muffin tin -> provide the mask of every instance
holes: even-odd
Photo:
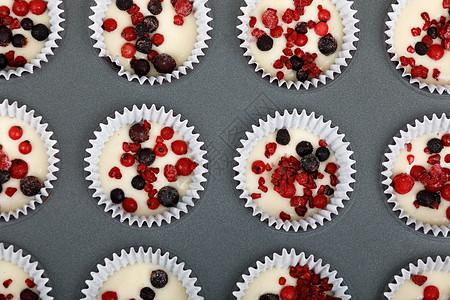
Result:
[[[345,281],[352,299],[381,299],[387,285],[402,266],[420,258],[450,255],[450,242],[448,238],[425,235],[405,226],[388,205],[381,183],[382,160],[386,147],[399,129],[410,121],[425,115],[448,113],[450,96],[417,89],[395,69],[386,50],[384,31],[391,0],[371,1],[357,1],[354,5],[360,31],[358,47],[349,65],[339,77],[325,85],[305,90],[286,89],[261,78],[243,55],[236,27],[244,1],[210,1],[212,36],[206,55],[194,69],[178,80],[159,85],[144,85],[119,77],[110,62],[100,58],[89,35],[89,17],[94,0],[86,1],[64,1],[65,20],[63,41],[43,69],[9,80],[0,80],[2,99],[8,98],[37,111],[51,126],[60,151],[60,169],[51,198],[33,214],[16,220],[0,223],[2,241],[30,250],[45,267],[52,284],[54,299],[80,299],[89,273],[95,265],[110,253],[132,246],[148,246],[165,249],[182,257],[198,278],[205,299],[230,299],[237,280],[247,267],[264,255],[293,248],[298,252],[313,253],[331,265]],[[137,228],[115,221],[99,207],[89,191],[83,160],[91,138],[98,125],[118,110],[144,104],[172,109],[181,114],[199,131],[208,153],[208,181],[204,193],[189,214],[167,226],[147,228]],[[336,218],[322,227],[306,232],[282,232],[268,226],[252,216],[244,207],[236,188],[233,159],[246,131],[269,113],[295,108],[323,115],[344,132],[354,151],[356,181],[351,198]]]

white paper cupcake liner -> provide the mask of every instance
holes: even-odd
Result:
[[[331,220],[334,215],[338,215],[339,209],[344,207],[344,200],[348,200],[353,189],[355,169],[352,167],[355,162],[353,159],[353,153],[349,148],[349,144],[345,139],[345,135],[339,132],[337,127],[333,126],[330,121],[325,121],[323,116],[316,117],[315,113],[309,114],[304,110],[299,114],[295,108],[291,114],[286,109],[282,115],[277,111],[275,117],[267,116],[267,121],[259,120],[259,126],[252,125],[252,132],[246,132],[246,139],[241,140],[242,148],[237,149],[239,156],[234,158],[238,165],[233,168],[238,174],[233,178],[238,182],[237,189],[242,191],[240,198],[246,200],[245,207],[252,209],[253,216],[258,216],[262,222],[267,221],[270,226],[275,226],[276,229],[292,230],[296,232],[301,229],[305,231],[310,227],[314,229],[319,225],[323,225],[325,220]],[[251,151],[260,139],[277,130],[284,128],[299,128],[307,130],[317,135],[322,139],[325,140],[337,159],[337,164],[339,168],[338,183],[333,197],[329,200],[329,204],[323,209],[311,217],[304,219],[289,221],[284,221],[265,212],[255,204],[246,187],[245,167]]]
[[[100,124],[100,131],[95,131],[94,134],[96,138],[89,141],[92,146],[87,149],[88,157],[84,159],[88,165],[84,170],[89,173],[85,179],[93,183],[88,187],[94,191],[93,197],[99,198],[98,205],[104,205],[104,212],[111,212],[113,218],[118,217],[121,222],[128,221],[129,225],[136,223],[141,228],[145,223],[149,228],[154,224],[161,226],[163,222],[170,224],[173,219],[179,219],[183,213],[186,214],[189,208],[194,206],[194,201],[200,198],[199,193],[204,190],[203,184],[206,180],[205,175],[207,171],[206,167],[207,161],[204,157],[206,155],[206,151],[202,149],[204,143],[199,140],[199,134],[194,132],[194,126],[188,127],[188,120],[182,120],[181,115],[174,115],[173,109],[167,112],[164,107],[158,108],[153,104],[149,109],[145,104],[140,108],[134,105],[131,111],[126,108],[123,113],[116,112],[114,118],[107,117],[107,124]],[[146,217],[126,212],[120,204],[115,204],[110,200],[110,196],[106,194],[101,186],[98,163],[104,145],[113,134],[120,128],[143,120],[160,123],[171,127],[181,135],[191,151],[192,160],[198,164],[192,175],[192,181],[188,190],[176,207],[171,207],[170,210],[158,215]]]
[[[141,85],[148,81],[152,85],[156,83],[162,84],[165,81],[171,82],[173,78],[178,79],[183,75],[186,75],[189,69],[193,69],[195,64],[199,63],[199,58],[205,55],[204,51],[209,47],[205,42],[211,39],[208,32],[212,30],[208,23],[213,19],[209,16],[210,8],[206,7],[207,0],[193,0],[193,9],[194,15],[197,19],[196,24],[198,25],[197,32],[197,41],[194,49],[186,61],[170,74],[160,75],[156,77],[139,76],[128,71],[119,63],[119,56],[112,57],[109,53],[104,42],[103,31],[102,25],[106,10],[113,0],[95,0],[96,5],[90,8],[94,12],[89,18],[94,23],[88,27],[94,32],[90,37],[95,41],[94,48],[99,49],[99,56],[109,58],[113,63],[119,67],[118,76],[126,76],[129,81],[138,80]]]
[[[237,36],[242,42],[240,47],[246,49],[244,56],[250,57],[248,64],[255,64],[255,72],[262,71],[262,78],[267,77],[268,75],[270,83],[276,80],[279,87],[286,85],[287,88],[295,87],[297,90],[301,88],[308,89],[312,86],[314,87],[318,87],[320,83],[326,84],[328,79],[333,81],[336,75],[342,73],[343,68],[349,65],[348,63],[352,57],[352,51],[356,51],[356,43],[359,39],[356,34],[360,31],[356,26],[359,21],[355,16],[357,11],[352,9],[353,1],[347,0],[331,0],[338,10],[339,14],[343,21],[344,29],[343,45],[338,57],[328,70],[326,70],[317,78],[313,78],[304,82],[291,80],[287,81],[283,79],[279,80],[275,75],[272,75],[264,70],[258,63],[252,55],[249,45],[248,39],[249,23],[251,14],[259,0],[245,0],[246,6],[241,7],[242,15],[237,18],[241,21],[241,24],[236,27],[241,33]]]
[[[416,264],[410,263],[408,268],[401,269],[401,276],[397,275],[394,276],[394,280],[388,285],[389,291],[384,293],[385,298],[389,300],[393,298],[395,293],[405,281],[410,280],[412,275],[419,275],[426,271],[439,271],[450,272],[450,256],[445,257],[444,261],[440,256],[436,256],[438,257],[434,260],[430,257],[427,258],[425,262],[419,259]]]
[[[25,121],[40,134],[41,138],[44,142],[44,146],[47,148],[48,162],[49,163],[47,176],[39,193],[33,198],[32,198],[29,203],[20,208],[16,209],[15,211],[3,212],[0,213],[0,220],[3,219],[8,222],[11,219],[17,219],[21,214],[26,215],[31,211],[35,210],[38,205],[43,203],[49,196],[53,187],[52,181],[56,180],[56,176],[55,173],[60,169],[55,165],[60,161],[55,155],[60,151],[55,148],[56,142],[52,137],[53,133],[47,129],[49,123],[42,123],[42,116],[35,116],[35,110],[28,111],[25,105],[19,107],[17,101],[10,104],[6,98],[0,105],[0,116],[7,117],[5,116],[16,118]]]
[[[25,255],[21,249],[17,250],[14,250],[14,246],[12,245],[7,246],[0,242],[0,259],[17,265],[25,270],[33,280],[39,293],[39,299],[44,300],[54,300],[53,296],[50,295],[52,288],[48,286],[49,279],[45,277],[44,272],[40,267],[38,262],[33,260],[30,254]]]
[[[409,83],[413,84],[417,83],[420,89],[426,88],[432,93],[436,91],[440,94],[446,92],[450,94],[450,85],[442,85],[428,84],[417,79],[412,77],[410,72],[407,72],[402,65],[399,58],[396,53],[394,45],[394,31],[396,23],[401,12],[405,6],[412,0],[397,0],[391,7],[392,11],[388,13],[388,19],[389,19],[386,23],[387,29],[385,33],[387,37],[386,43],[388,47],[387,51],[391,57],[391,61],[396,62],[396,69],[399,70],[403,69],[402,77],[409,77]]]
[[[103,284],[113,273],[126,266],[141,263],[151,263],[163,267],[173,273],[182,283],[182,285],[186,290],[189,300],[201,300],[205,299],[200,294],[201,288],[196,285],[197,279],[192,275],[192,271],[186,267],[184,262],[179,262],[179,259],[175,256],[172,257],[168,252],[163,252],[159,249],[154,250],[151,248],[145,249],[142,247],[137,248],[139,249],[131,248],[128,252],[124,249],[120,251],[120,254],[114,253],[112,259],[106,258],[103,263],[97,265],[97,271],[90,273],[92,279],[86,281],[87,288],[81,290],[84,297],[82,300],[95,300]]]
[[[261,260],[256,262],[256,267],[249,267],[247,273],[242,275],[240,280],[237,284],[237,290],[232,293],[236,300],[240,300],[244,295],[249,286],[261,273],[274,268],[289,268],[290,266],[307,265],[308,267],[322,278],[328,278],[330,284],[333,284],[333,289],[331,290],[334,294],[334,297],[338,297],[344,300],[351,299],[351,296],[347,294],[348,288],[344,283],[342,278],[338,277],[337,271],[331,270],[331,265],[323,263],[322,259],[317,259],[317,261],[313,255],[308,256],[308,258],[304,252],[297,254],[295,249],[291,249],[289,253],[287,249],[283,249],[281,254],[275,253],[271,257],[266,256]]]
[[[412,217],[402,209],[396,199],[396,195],[392,186],[391,187],[392,179],[391,180],[392,170],[396,157],[405,146],[405,144],[409,143],[415,138],[433,132],[450,132],[450,120],[444,113],[439,117],[435,114],[430,118],[425,115],[423,121],[415,120],[413,125],[409,124],[394,137],[392,142],[388,146],[388,150],[384,155],[384,161],[382,164],[384,168],[382,172],[382,183],[384,186],[384,192],[388,198],[387,202],[392,204],[394,212],[398,213],[398,217],[404,221],[408,226],[412,226],[415,230],[433,234],[437,237],[440,233],[445,237],[447,237],[450,231],[450,224],[446,226],[444,225],[438,226],[425,223]]]
[[[61,15],[64,11],[59,7],[63,2],[60,0],[47,0],[47,7],[49,11],[50,21],[50,34],[47,41],[45,43],[44,47],[41,51],[37,56],[37,57],[26,63],[24,67],[13,68],[6,71],[1,69],[0,73],[0,77],[4,77],[8,81],[12,75],[20,77],[24,73],[33,73],[35,68],[41,68],[42,62],[48,62],[48,56],[54,55],[54,49],[58,47],[57,41],[63,38],[60,35],[63,30],[61,24],[64,20]]]

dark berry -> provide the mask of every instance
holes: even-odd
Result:
[[[311,143],[307,141],[303,141],[299,143],[298,143],[296,147],[296,151],[299,156],[302,157],[312,153],[313,151],[313,147]]]
[[[431,139],[427,142],[427,146],[428,150],[432,153],[440,153],[444,146],[442,141],[440,139],[434,138],[432,139]]]
[[[166,207],[172,207],[176,206],[179,201],[179,194],[177,190],[173,187],[169,186],[164,187],[159,190],[157,197],[160,204]]]
[[[9,172],[5,170],[6,171],[0,170],[0,184],[3,184],[9,181],[10,180],[10,176]]]
[[[274,294],[265,294],[261,296],[260,295],[259,300],[278,300],[280,299],[278,295]]]
[[[131,66],[135,72],[136,75],[141,76],[145,76],[149,73],[151,66],[150,68],[150,63],[145,59],[140,59],[133,61],[131,64]]]
[[[132,183],[133,188],[135,188],[137,190],[143,190],[146,183],[144,179],[140,175],[136,175],[132,180],[131,185]]]
[[[148,9],[153,15],[157,15],[161,13],[162,11],[162,5],[160,1],[158,0],[151,0],[148,5]]]
[[[308,208],[304,206],[300,206],[295,208],[295,212],[296,212],[298,216],[303,217],[305,216],[308,209]]]
[[[136,123],[131,127],[129,131],[129,135],[132,141],[136,143],[142,143],[148,140],[149,138],[149,130],[144,124],[140,123]]]
[[[149,33],[154,33],[152,32],[156,31],[159,26],[159,22],[157,18],[153,16],[148,16],[143,19],[142,24],[144,24],[146,26]]]
[[[28,31],[32,29],[33,25],[33,21],[29,18],[24,18],[23,20],[22,18],[21,24],[20,22],[22,29],[23,27],[23,29]]]
[[[257,46],[259,50],[264,51],[268,51],[272,49],[273,45],[273,40],[270,36],[266,35],[263,35],[259,37],[257,41]]]
[[[8,65],[8,60],[4,54],[0,54],[0,69],[3,69],[7,67]]]
[[[144,300],[153,300],[155,297],[155,293],[152,289],[148,287],[145,287],[141,289],[140,293],[140,297]]]
[[[295,31],[299,34],[306,34],[308,31],[307,23],[305,22],[301,22],[299,23],[298,23],[295,29]]]
[[[26,196],[33,196],[39,193],[40,190],[42,185],[39,179],[33,176],[29,176],[22,178],[20,181],[20,189],[22,193]]]
[[[131,8],[133,4],[133,1],[131,0],[116,0],[116,5],[119,9],[123,11],[127,10]]]
[[[302,70],[298,70],[296,76],[298,81],[303,82],[305,82],[308,78],[309,77],[308,73]]]
[[[115,204],[119,204],[123,202],[125,199],[125,195],[122,189],[118,188],[117,188],[113,190],[112,190],[110,194],[111,201]]]
[[[23,300],[38,300],[39,298],[37,294],[36,293],[29,289],[25,289],[21,291],[20,295],[20,299]]]
[[[307,173],[312,173],[318,170],[320,162],[316,156],[312,154],[308,154],[301,159],[301,165],[304,171],[309,172]]]
[[[288,145],[290,141],[290,135],[288,130],[286,129],[279,129],[276,136],[276,142],[281,145]]]
[[[152,286],[159,289],[165,287],[168,282],[168,277],[167,273],[163,270],[154,270],[156,271],[152,271],[150,279]]]
[[[303,67],[304,63],[304,61],[300,58],[299,57],[294,55],[295,56],[290,57],[290,62],[292,65],[292,69],[297,71],[301,69]]]
[[[427,34],[433,39],[436,39],[438,36],[438,31],[436,27],[433,26],[431,27],[427,30]]]
[[[0,46],[5,47],[10,43],[12,37],[12,33],[11,29],[5,26],[0,26]]]
[[[139,163],[149,166],[155,161],[156,157],[156,156],[153,150],[149,148],[144,148],[140,149],[137,155],[137,160],[138,158]]]
[[[335,38],[329,33],[328,33],[320,39],[318,44],[319,50],[322,54],[327,55],[333,54],[337,49],[337,42]]]
[[[135,35],[139,37],[143,37],[145,35],[149,33],[148,30],[148,29],[143,23],[139,23],[134,27],[134,31]]]
[[[324,194],[328,196],[330,196],[334,194],[334,189],[329,186],[330,185],[325,185],[325,187]]]
[[[319,147],[316,151],[316,153],[315,154],[319,161],[322,162],[326,161],[329,157],[330,155],[330,151],[325,147]]]
[[[27,39],[21,34],[17,34],[13,36],[11,41],[14,47],[20,48],[24,47],[27,43]]]
[[[437,192],[431,192],[427,190],[423,190],[418,192],[416,197],[417,203],[421,206],[433,208],[432,204],[435,202],[439,205],[441,201],[440,196]]]
[[[155,69],[160,73],[169,73],[173,72],[176,66],[176,61],[170,55],[166,54],[162,53],[164,54],[160,54],[155,57],[154,56],[153,62]]]
[[[140,38],[136,41],[135,49],[136,47],[136,51],[146,54],[150,51],[152,47],[152,43],[150,38],[145,36]]]
[[[417,42],[415,46],[415,50],[417,54],[423,56],[427,54],[429,49],[428,50],[428,46],[423,42]]]
[[[39,41],[42,41],[48,38],[49,34],[49,30],[48,27],[43,24],[38,24],[34,26],[33,27],[31,33],[33,37],[34,38]]]

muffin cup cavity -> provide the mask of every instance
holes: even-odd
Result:
[[[324,120],[323,116],[316,116],[315,113],[308,114],[304,109],[300,114],[295,108],[291,114],[286,110],[281,114],[277,111],[274,117],[268,115],[266,121],[260,120],[258,126],[253,126],[251,132],[246,132],[246,138],[241,141],[242,147],[237,149],[239,156],[235,157],[237,164],[234,168],[237,174],[234,178],[238,183],[237,189],[241,191],[240,198],[245,200],[245,207],[250,208],[253,216],[258,216],[262,222],[267,222],[269,226],[273,226],[278,230],[283,229],[287,231],[291,230],[296,232],[300,230],[306,231],[310,227],[314,229],[324,224],[325,220],[330,221],[336,215],[338,215],[340,209],[344,207],[344,201],[349,200],[353,187],[355,170],[353,166],[355,162],[353,159],[353,153],[350,149],[349,144],[345,139],[345,135],[339,132],[338,127],[333,126],[330,121]],[[338,182],[334,195],[329,201],[328,205],[318,213],[305,219],[287,221],[271,216],[256,205],[253,200],[246,186],[245,167],[251,151],[260,139],[281,128],[298,128],[307,130],[317,135],[322,139],[326,141],[330,149],[335,153],[339,170]]]

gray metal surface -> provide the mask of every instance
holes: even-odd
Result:
[[[280,88],[259,77],[247,63],[237,39],[237,16],[243,0],[211,1],[213,23],[212,40],[206,56],[194,70],[179,80],[159,86],[141,85],[118,76],[105,60],[100,59],[93,48],[88,27],[91,1],[71,0],[64,3],[66,21],[64,37],[54,57],[34,74],[0,81],[0,97],[16,100],[38,111],[54,130],[60,152],[61,164],[54,190],[49,200],[31,215],[13,222],[0,224],[0,240],[25,249],[41,262],[51,279],[56,299],[79,299],[84,283],[93,267],[110,253],[135,245],[160,247],[180,257],[192,268],[199,279],[206,299],[229,299],[236,281],[244,270],[258,259],[286,247],[314,254],[332,265],[345,280],[354,299],[379,299],[386,285],[400,268],[421,257],[450,254],[450,239],[433,237],[416,232],[397,218],[386,203],[380,181],[381,162],[384,150],[394,134],[408,122],[425,114],[448,112],[450,95],[434,95],[409,85],[394,68],[385,51],[384,36],[384,22],[391,0],[357,0],[354,6],[358,11],[360,38],[358,49],[350,65],[338,79],[315,90],[301,91]],[[131,227],[113,219],[100,208],[91,196],[83,169],[86,148],[94,130],[117,110],[143,103],[163,105],[179,113],[196,127],[206,145],[211,173],[202,198],[191,212],[169,226],[146,228]],[[345,133],[355,155],[357,172],[353,195],[338,217],[321,228],[309,232],[289,233],[274,230],[253,217],[244,207],[235,190],[232,167],[239,140],[253,123],[278,109],[305,109],[322,114]]]

